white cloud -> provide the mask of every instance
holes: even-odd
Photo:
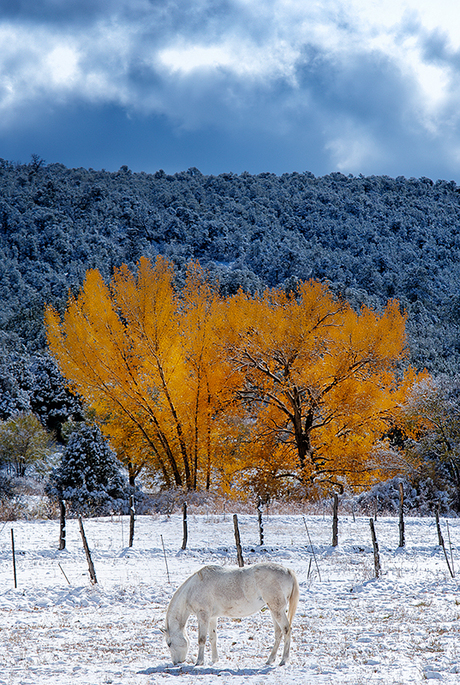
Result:
[[[185,47],[168,48],[160,52],[158,56],[161,63],[168,67],[173,71],[179,71],[186,74],[198,68],[204,68],[227,67],[231,66],[234,60],[231,54],[221,46],[207,46],[193,45]]]
[[[392,34],[397,33],[400,27],[410,22],[417,23],[428,32],[441,31],[448,39],[451,47],[454,51],[460,48],[460,13],[457,0],[439,0],[435,3],[431,0],[348,0],[347,4],[350,9],[350,13],[361,27],[362,33],[369,35],[384,35],[388,32]]]
[[[67,45],[60,44],[53,48],[45,57],[44,62],[48,68],[50,80],[55,85],[60,86],[71,87],[78,74],[78,56],[77,51]]]
[[[235,36],[223,42],[209,45],[203,44],[179,44],[159,51],[158,56],[159,62],[171,72],[177,72],[181,75],[188,75],[199,70],[214,71],[219,72],[227,70],[238,77],[253,79],[273,78],[277,77],[292,78],[296,61],[300,55],[299,50],[293,48],[286,42],[280,41],[269,48],[266,44],[258,46],[245,40],[238,40]]]

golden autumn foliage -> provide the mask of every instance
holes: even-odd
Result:
[[[381,314],[364,307],[358,314],[348,304],[334,297],[326,285],[316,282],[301,283],[295,297],[275,289],[253,297],[241,291],[224,300],[206,279],[198,264],[190,267],[181,293],[174,290],[172,266],[160,256],[153,265],[143,257],[134,276],[125,265],[118,269],[107,286],[98,271],[88,271],[81,293],[70,299],[62,320],[53,308],[47,308],[46,318],[49,346],[70,384],[92,407],[115,450],[128,467],[133,478],[146,465],[166,486],[207,487],[218,478],[231,486],[234,474],[243,472],[261,482],[292,477],[303,483],[319,481],[356,484],[365,482],[369,472],[369,455],[385,432],[395,407],[400,404],[415,377],[411,369],[401,378],[397,371],[405,355],[405,318],[396,302],[390,302]]]
[[[228,347],[231,360],[244,374],[245,382],[239,393],[253,419],[253,438],[263,442],[265,436],[268,452],[273,454],[278,478],[282,472],[277,465],[283,462],[286,476],[290,474],[305,483],[316,482],[356,485],[363,485],[370,476],[376,478],[375,459],[371,470],[369,458],[377,443],[387,430],[394,411],[399,406],[416,377],[410,368],[403,377],[397,371],[405,355],[405,318],[395,301],[390,302],[381,314],[364,307],[358,314],[348,303],[336,299],[325,285],[317,282],[300,284],[296,298],[278,290],[266,292],[262,297],[251,297],[241,292],[227,302]]]
[[[147,259],[140,259],[136,277],[124,266],[115,272],[110,286],[106,285],[98,271],[88,271],[81,294],[70,300],[62,321],[51,307],[46,313],[49,345],[65,376],[96,413],[113,447],[134,476],[145,463],[159,473],[164,484],[194,488],[210,480],[212,451],[215,447],[218,424],[212,420],[226,401],[227,390],[231,382],[231,370],[221,357],[221,350],[215,343],[216,332],[211,321],[217,294],[205,281],[198,267],[191,267],[182,296],[178,296],[173,289],[171,264],[160,257],[153,267]]]

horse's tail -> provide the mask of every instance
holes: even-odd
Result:
[[[289,623],[291,626],[298,605],[299,599],[299,585],[296,577],[294,573],[289,569],[293,584],[289,600],[288,617]]]

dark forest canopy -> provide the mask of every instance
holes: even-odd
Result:
[[[311,173],[271,174],[224,174],[206,177],[195,168],[175,175],[134,173],[124,166],[117,172],[69,169],[59,164],[47,164],[35,155],[29,164],[15,164],[0,159],[0,339],[5,347],[25,347],[32,353],[44,348],[43,310],[45,302],[64,307],[69,289],[80,289],[86,269],[96,266],[108,280],[114,268],[125,262],[132,267],[143,254],[153,260],[160,253],[175,262],[179,283],[187,262],[197,259],[228,295],[241,286],[249,292],[279,285],[295,290],[296,279],[328,279],[334,291],[358,307],[362,302],[380,308],[391,298],[397,298],[408,313],[408,330],[412,364],[434,371],[457,373],[460,354],[460,188],[453,182],[384,177],[345,176],[337,172],[317,179]]]

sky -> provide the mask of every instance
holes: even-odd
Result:
[[[460,5],[454,0],[154,0],[0,0],[0,158],[27,163],[33,154],[67,166],[114,170],[125,164],[134,171],[173,173],[195,167],[205,174],[309,171],[318,176],[335,171],[352,174],[439,178],[460,182]]]

